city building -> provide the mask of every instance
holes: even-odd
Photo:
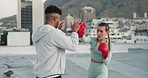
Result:
[[[144,18],[148,18],[147,15],[146,11],[144,14]]]
[[[90,19],[92,19],[96,18],[96,11],[93,7],[89,6],[87,6],[83,7],[80,11],[80,15],[78,16],[83,20],[81,21],[85,21],[84,22]]]
[[[30,0],[18,0],[18,7],[17,20],[17,28],[21,29],[21,28],[29,30],[31,33],[32,31],[32,1]]]
[[[133,18],[137,18],[137,15],[135,11],[133,14]]]
[[[143,16],[137,16],[137,13],[135,11],[133,14],[133,18],[136,19],[147,19],[148,18],[147,13],[146,11]]]
[[[34,0],[32,1],[33,3],[32,9],[33,7],[32,12],[32,20],[33,18],[32,23],[33,23],[32,28],[33,32],[38,26],[44,25],[44,1],[46,0],[42,1],[44,0]]]
[[[22,28],[24,29],[28,29],[26,30],[30,31],[30,39],[32,45],[32,41],[31,36],[34,30],[39,26],[43,25],[44,23],[44,4],[45,0],[18,0],[18,7],[17,22],[17,28],[22,29]]]
[[[73,24],[74,19],[69,13],[65,18],[65,25],[64,30],[67,34],[70,30],[71,32],[71,26],[70,28],[71,24],[72,22]]]
[[[32,34],[32,1],[24,0],[20,0],[22,1],[21,4],[21,28],[26,29],[28,29]]]
[[[41,0],[17,0],[18,4],[17,21],[17,26],[16,28],[6,29],[5,30],[3,35],[2,36],[1,41],[2,45],[10,45],[10,42],[17,42],[15,43],[24,42],[20,45],[26,45],[25,42],[28,44],[28,42],[31,44],[32,44],[32,38],[31,38],[33,30],[34,30],[39,26],[44,24],[44,2]],[[22,35],[22,37],[23,39],[19,38],[18,37],[17,35]],[[10,39],[13,37],[14,37],[14,39]],[[25,41],[22,41],[24,38]],[[28,36],[29,36],[29,40],[28,40]],[[13,45],[15,45],[14,43]]]
[[[135,30],[135,35],[138,36],[148,36],[148,23],[145,23],[141,24],[137,24],[133,27],[135,27],[134,32]]]
[[[32,32],[33,27],[32,20],[32,0],[18,0],[18,7],[17,20],[17,29],[21,29],[20,30],[22,29],[30,32],[30,44],[32,44],[32,42],[31,35],[33,31]]]
[[[103,18],[99,19],[95,19],[89,20],[87,22],[87,27],[85,32],[85,36],[88,37],[97,37],[96,31],[97,33],[97,27],[99,23],[104,22],[108,24],[110,28],[109,35],[110,33],[110,38],[112,42],[116,42],[118,40],[122,39],[122,35],[123,35],[120,31],[119,33],[119,29],[117,27],[119,26],[117,21],[113,21],[113,19],[107,18]]]
[[[88,37],[96,37],[97,35],[96,36],[97,29],[96,31],[97,27],[97,26],[100,21],[97,19],[91,19],[87,21],[85,22],[87,22],[87,26],[85,32],[85,36]]]

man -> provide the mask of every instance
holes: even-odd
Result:
[[[65,50],[69,50],[73,51],[77,50],[78,42],[78,34],[76,33],[78,30],[80,26],[79,27],[80,20],[78,19],[75,20],[71,27],[72,31],[71,37],[70,38],[66,36],[64,32],[62,32],[59,28],[58,30],[58,25],[62,25],[63,24],[59,24],[60,20],[60,16],[62,15],[62,11],[57,7],[53,5],[50,5],[46,8],[45,13],[45,25],[38,27],[36,31],[34,32],[32,36],[34,45],[35,45],[37,56],[37,60],[34,67],[34,70],[37,77],[35,78],[62,78],[61,75],[64,74],[65,70],[65,60],[66,62],[65,55]],[[61,29],[61,26],[60,27]]]

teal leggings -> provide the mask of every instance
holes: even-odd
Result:
[[[106,65],[104,64],[95,63],[91,62],[88,70],[89,71],[88,74],[88,78],[108,78],[108,70]]]

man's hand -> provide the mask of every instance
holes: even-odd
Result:
[[[71,26],[72,32],[77,32],[79,30],[80,24],[79,24],[81,21],[81,19],[74,19],[74,21],[72,25]]]
[[[65,22],[65,21],[64,19],[61,23],[60,21],[60,25],[59,23],[58,29],[63,30],[62,28]]]

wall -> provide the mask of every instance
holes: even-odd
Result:
[[[7,46],[26,46],[30,45],[30,32],[8,32],[7,39]]]

